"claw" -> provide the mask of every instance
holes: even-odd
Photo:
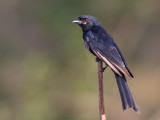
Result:
[[[107,64],[103,69],[102,67],[102,71],[103,73],[108,66]]]
[[[101,72],[105,72],[104,71],[108,66],[107,64],[104,68],[103,67]],[[95,60],[97,62],[99,62],[100,60],[97,56]]]
[[[99,62],[100,60],[97,56],[95,60],[97,62]]]

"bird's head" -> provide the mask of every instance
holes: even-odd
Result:
[[[79,17],[77,18],[79,19],[75,19],[75,20],[71,22],[74,23],[75,23],[79,25],[79,27],[80,25],[83,30],[87,30],[94,26],[102,26],[100,24],[95,17],[87,15],[83,15]]]

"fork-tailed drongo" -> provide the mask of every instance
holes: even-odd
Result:
[[[97,20],[95,17],[87,15],[82,15],[77,19],[72,22],[75,23],[79,25],[82,29],[83,33],[83,37],[86,49],[87,49],[95,56],[106,64],[106,66],[109,66],[114,73],[115,75],[119,90],[121,98],[123,109],[124,110],[126,110],[128,108],[133,108],[136,112],[140,113],[140,111],[133,98],[127,83],[125,76],[130,79],[132,79],[134,78],[130,70],[128,69],[127,64],[123,55],[117,45],[114,41],[112,37],[111,37]]]

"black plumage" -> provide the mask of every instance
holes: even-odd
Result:
[[[123,55],[117,45],[112,38],[101,25],[94,16],[82,15],[77,19],[72,22],[79,24],[78,25],[82,27],[83,33],[83,37],[85,45],[86,48],[94,55],[99,59],[103,61],[106,65],[110,67],[114,73],[116,78],[122,102],[123,110],[125,110],[128,108],[132,108],[137,112],[139,113],[140,111],[133,98],[127,83],[125,76],[130,79],[134,79],[133,75],[129,69],[128,70],[127,64]]]

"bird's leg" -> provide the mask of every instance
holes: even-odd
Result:
[[[102,68],[102,72],[104,72],[104,70],[109,66],[105,64],[106,66]],[[97,56],[96,58],[96,62],[99,62],[100,60]]]
[[[97,62],[99,62],[100,60],[97,56],[95,60]]]
[[[104,72],[104,71],[108,66],[107,64],[106,66],[102,68],[102,72]]]

